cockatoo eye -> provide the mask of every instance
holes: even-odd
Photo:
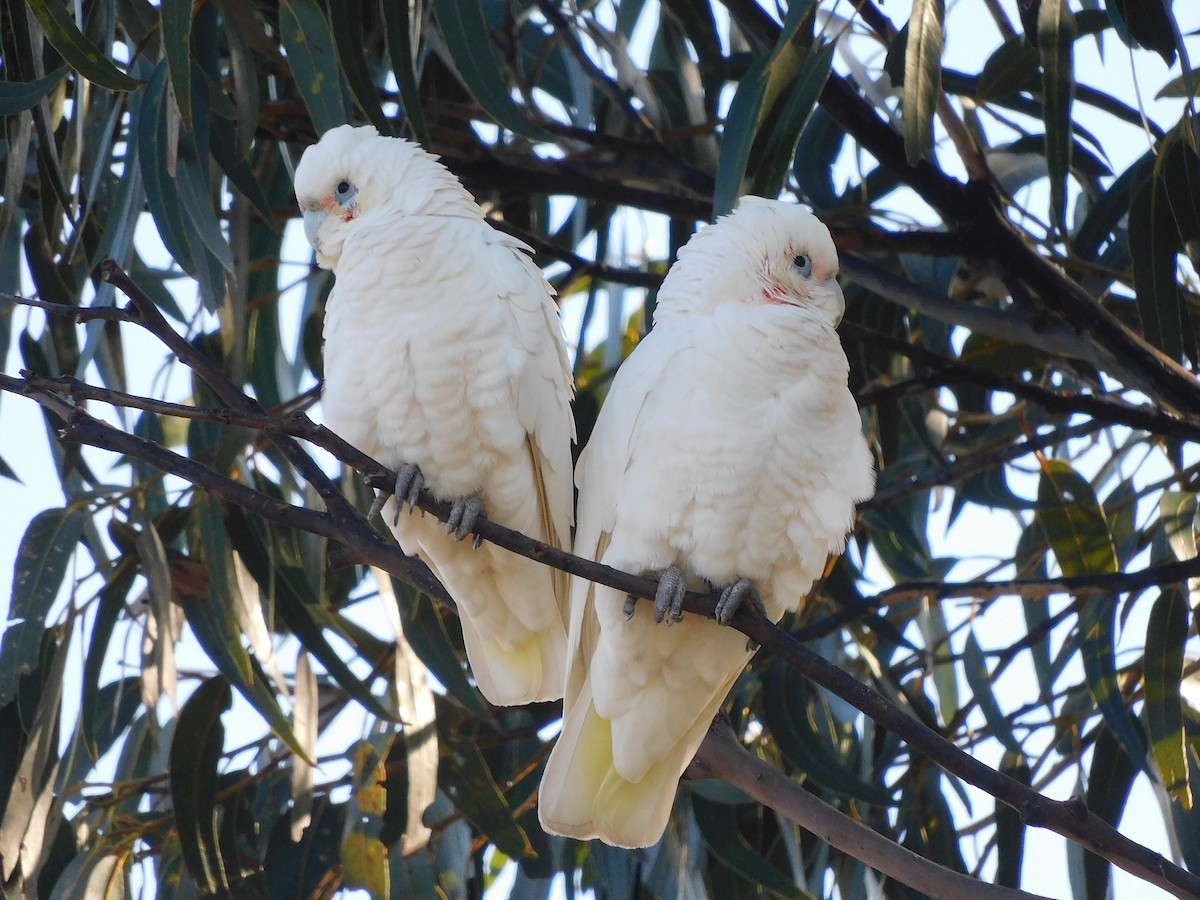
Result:
[[[356,193],[356,189],[351,183],[345,180],[341,180],[336,184],[334,194],[335,198],[340,205],[344,206],[353,200]]]
[[[810,278],[812,271],[812,261],[810,257],[804,254],[798,254],[793,259],[792,264],[803,277]]]

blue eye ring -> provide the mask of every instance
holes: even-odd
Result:
[[[354,197],[356,191],[353,185],[345,179],[338,181],[335,187],[334,194],[336,200],[343,205]]]
[[[792,264],[803,277],[807,278],[811,277],[812,267],[812,260],[810,256],[800,253],[793,258]]]

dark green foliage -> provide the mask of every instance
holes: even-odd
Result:
[[[552,878],[601,897],[865,897],[879,881],[862,862],[753,802],[742,788],[712,778],[685,783],[663,842],[643,853],[546,836],[536,820],[536,791],[558,705],[496,710],[474,688],[454,611],[399,580],[385,582],[331,539],[262,519],[135,456],[83,451],[70,435],[73,403],[94,413],[106,405],[22,379],[74,376],[100,388],[219,408],[218,394],[124,324],[27,312],[9,292],[74,310],[125,302],[99,274],[106,256],[128,270],[181,334],[269,412],[286,415],[319,397],[321,328],[331,279],[296,248],[291,171],[305,145],[347,120],[420,141],[457,173],[496,219],[527,241],[572,313],[570,341],[604,318],[605,292],[645,287],[645,311],[575,355],[577,430],[586,441],[619,360],[652,323],[656,285],[693,228],[750,192],[805,201],[829,224],[843,258],[849,379],[879,464],[878,496],[862,505],[850,548],[784,625],[929,726],[1029,786],[1060,775],[1104,821],[1161,813],[1130,804],[1139,778],[1157,790],[1186,864],[1198,866],[1200,723],[1186,686],[1196,667],[1197,310],[1194,271],[1200,261],[1200,142],[1194,120],[1196,36],[1180,2],[1019,2],[1020,18],[971,32],[953,3],[917,0],[906,23],[884,4],[799,0],[781,5],[700,0],[575,4],[521,0],[88,1],[0,0],[0,390],[0,491],[20,490],[34,454],[48,454],[59,479],[29,521],[8,521],[16,562],[0,647],[0,852],[6,896],[66,897],[122,897],[139,878],[159,897],[325,898],[355,884],[380,897],[480,897],[504,872],[517,896],[544,896]],[[1013,809],[946,774],[829,692],[760,653],[726,705],[740,740],[811,795],[943,866],[1044,893],[1068,891],[1068,873],[1030,871],[1025,850],[1047,836]],[[281,448],[254,430],[119,400],[119,429],[198,462],[282,507],[321,505]],[[1141,61],[1142,93],[1175,99],[1148,112],[1079,62],[1093,45]],[[37,393],[50,438],[6,430],[18,393]],[[1109,862],[1080,849],[1075,888],[1103,898],[1112,882]],[[338,489],[365,510],[370,494],[354,472],[339,473]],[[961,41],[979,48],[963,71],[943,66]],[[1179,564],[1161,586],[1138,571]],[[824,13],[856,17],[850,39]],[[837,50],[858,53],[865,67],[853,73]],[[919,896],[888,878],[888,897]]]

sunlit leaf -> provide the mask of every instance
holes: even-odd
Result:
[[[1037,520],[1064,575],[1069,576],[1090,573],[1111,573],[1117,571],[1116,555],[1106,518],[1090,484],[1078,474],[1070,464],[1063,460],[1040,457],[1041,477],[1039,482]]]
[[[1180,683],[1184,662],[1184,649],[1188,635],[1188,609],[1184,593],[1177,585],[1163,588],[1151,610],[1147,625],[1145,649],[1145,711],[1151,751],[1164,787],[1186,810],[1191,810],[1193,802],[1186,751]]]

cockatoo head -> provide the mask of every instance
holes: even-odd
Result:
[[[308,147],[295,171],[294,188],[303,215],[305,235],[316,251],[319,265],[335,269],[346,240],[365,220],[368,228],[377,228],[386,216],[435,215],[481,215],[470,194],[436,158],[408,139],[381,136],[373,126],[342,125],[325,133],[316,144]]]
[[[839,267],[836,250],[827,228],[804,206],[745,195],[732,212],[697,232],[680,250],[678,263],[672,267],[659,291],[656,317],[678,313],[710,312],[726,302],[793,308],[808,318],[835,327],[840,321],[845,309],[844,297],[836,279]]]

